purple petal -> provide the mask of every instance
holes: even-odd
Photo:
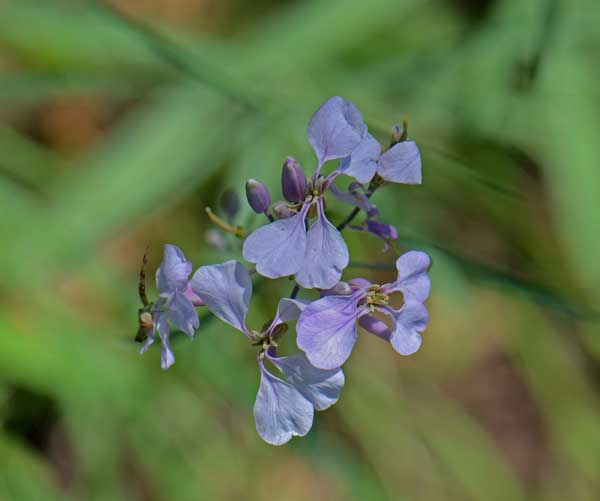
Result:
[[[257,272],[269,278],[276,278],[294,274],[299,270],[303,262],[307,237],[304,222],[309,206],[305,205],[301,211],[294,216],[276,221],[261,227],[248,236],[243,245],[243,257],[248,261],[256,264]]]
[[[146,340],[140,350],[140,354],[142,355],[146,353],[150,346],[154,343],[155,339],[155,331],[154,324],[151,329],[149,331]]]
[[[349,156],[358,145],[366,132],[366,126],[363,121],[362,115],[354,104],[338,96],[335,96],[326,101],[312,116],[307,129],[309,139],[318,159],[319,167],[329,160]]]
[[[419,150],[415,142],[410,140],[406,140],[397,144],[382,154],[379,160],[377,171],[381,177],[387,181],[392,182],[408,184],[419,184],[422,182],[421,165],[421,158]]]
[[[288,382],[296,388],[304,397],[310,401],[316,410],[321,411],[327,409],[338,401],[340,393],[345,381],[343,372],[340,368],[331,370],[318,369],[311,364],[303,353],[297,355],[282,357],[269,357],[270,361],[281,370]]]
[[[391,332],[387,324],[381,320],[378,319],[370,315],[363,315],[359,320],[359,325],[366,330],[384,340],[388,341],[390,340]]]
[[[183,288],[186,286],[188,278],[192,270],[192,263],[186,259],[182,251],[176,245],[166,244],[164,247],[164,253],[163,260],[156,273],[156,278],[157,286],[161,294],[167,294],[173,292],[174,290]]]
[[[341,233],[326,219],[322,206],[322,202],[318,202],[318,218],[308,231],[305,255],[302,265],[295,277],[298,284],[305,288],[311,288],[328,289],[334,286],[340,280],[343,269],[349,264],[349,256],[347,247]]]
[[[369,217],[376,217],[379,213],[378,209],[370,201],[364,192],[360,191],[357,189],[352,189],[345,191],[340,190],[333,182],[329,187],[330,192],[334,195],[334,197],[342,202],[359,208],[366,212]]]
[[[271,327],[286,322],[297,320],[301,313],[307,305],[309,301],[288,298],[284,298],[280,300],[275,318]]]
[[[357,339],[357,327],[356,322],[362,311],[357,306],[360,295],[351,296],[327,296],[316,301],[307,306],[301,314],[297,324],[297,344],[306,354],[311,364],[318,368],[325,369],[334,369],[340,367],[348,358]]]
[[[369,288],[372,284],[369,280],[362,278],[358,277],[356,278],[350,279],[348,282],[352,289],[352,290],[356,291],[360,289]]]
[[[305,436],[312,426],[314,411],[313,406],[297,389],[268,372],[261,360],[259,364],[261,372],[261,381],[254,407],[254,417],[258,434],[268,443],[274,445],[281,445],[287,442],[294,436]]]
[[[193,305],[182,292],[175,290],[167,299],[165,307],[168,320],[178,329],[192,337],[193,337],[195,331],[199,326],[199,318],[194,306]]]
[[[363,139],[353,151],[349,157],[343,158],[340,162],[338,169],[342,174],[353,177],[361,183],[367,183],[373,178],[377,169],[377,162],[381,154],[381,146],[377,140],[367,132]]]
[[[390,250],[390,241],[396,240],[398,238],[398,234],[397,230],[394,226],[379,222],[371,219],[367,219],[362,226],[350,226],[351,229],[358,231],[363,231],[371,234],[384,241],[384,253]]]
[[[191,281],[188,281],[185,288],[183,291],[184,296],[195,306],[204,306],[203,302],[200,298],[193,290]]]
[[[352,293],[352,289],[349,283],[342,281],[340,281],[332,288],[320,291],[320,295],[321,297],[337,295],[348,295]]]
[[[427,271],[431,263],[431,259],[426,253],[419,251],[409,251],[398,258],[396,262],[396,267],[398,271],[398,277],[395,283],[384,285],[382,289],[388,292],[401,291],[405,301],[410,300],[414,300],[422,302],[426,300],[429,295],[430,289],[430,280]]]
[[[245,321],[252,292],[252,284],[250,276],[242,264],[234,260],[220,264],[200,267],[195,273],[191,281],[193,290],[206,305],[213,314],[242,332],[246,332]]]
[[[398,237],[398,233],[396,228],[392,225],[369,219],[366,222],[367,231],[380,238],[384,240],[396,240]]]
[[[394,323],[390,339],[391,344],[397,352],[403,355],[410,355],[418,351],[422,343],[422,338],[420,334],[427,326],[429,319],[429,315],[427,309],[421,302],[415,301],[408,301],[400,310],[393,315]]]
[[[156,328],[159,334],[162,343],[161,354],[161,369],[166,370],[175,363],[175,358],[171,350],[169,341],[170,333],[170,329],[168,324],[166,315],[160,313],[155,320],[156,324]]]

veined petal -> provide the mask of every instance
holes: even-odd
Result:
[[[161,294],[167,294],[173,292],[174,290],[183,288],[186,286],[188,278],[192,270],[192,263],[186,259],[182,251],[176,245],[166,244],[164,247],[164,253],[163,260],[156,273],[156,279],[157,287]]]
[[[328,289],[334,286],[340,280],[343,270],[349,263],[348,249],[341,234],[327,219],[324,213],[321,200],[318,204],[318,217],[309,230],[307,236],[306,249],[303,262],[295,277],[298,284],[305,288],[311,288]]]
[[[314,413],[313,405],[294,387],[269,373],[261,360],[259,364],[261,373],[261,381],[254,407],[254,417],[258,434],[268,443],[274,445],[281,445],[287,442],[294,436],[303,436],[307,434],[312,425]]]
[[[340,162],[338,169],[341,173],[354,178],[361,183],[367,183],[373,178],[377,169],[377,162],[381,154],[381,145],[372,135],[367,132],[358,146],[354,149],[349,157],[343,158]]]
[[[245,322],[250,300],[252,293],[252,284],[250,276],[244,266],[237,261],[231,260],[221,264],[200,267],[195,273],[191,281],[193,290],[215,316],[228,323],[237,329],[246,332]]]
[[[312,365],[304,354],[291,355],[293,356],[277,357],[269,356],[269,360],[280,369],[288,383],[294,386],[304,397],[310,401],[316,410],[321,411],[327,409],[338,401],[340,393],[345,381],[345,377],[341,368],[330,370],[325,370],[317,368]]]
[[[392,182],[408,184],[419,184],[422,182],[421,163],[421,158],[419,150],[415,142],[410,140],[406,140],[397,144],[382,154],[379,160],[377,171],[380,176],[387,181]]]
[[[348,358],[357,339],[357,320],[362,312],[357,306],[360,295],[350,296],[326,296],[308,305],[301,314],[297,324],[297,346],[304,351],[313,366],[323,369],[334,369],[340,367]]]
[[[246,238],[243,247],[243,257],[248,261],[256,264],[257,272],[269,278],[276,278],[291,275],[297,272],[303,264],[307,237],[304,222],[309,206],[305,205],[299,213],[286,219],[281,219],[261,227],[256,230]]]
[[[401,291],[405,301],[414,300],[422,302],[426,300],[429,295],[431,285],[429,276],[427,271],[431,263],[430,257],[425,253],[421,251],[409,251],[398,258],[396,262],[396,267],[398,271],[398,278],[394,283],[384,285],[382,289],[388,292]]]
[[[195,331],[199,326],[199,318],[195,308],[183,292],[176,290],[167,298],[165,307],[168,320],[178,329],[192,337],[193,337]]]
[[[407,301],[401,309],[393,314],[394,325],[391,334],[390,341],[395,350],[402,355],[410,355],[418,351],[422,343],[422,338],[420,334],[427,326],[429,319],[429,315],[427,310],[423,303],[416,301]]]
[[[183,288],[183,293],[188,300],[195,306],[205,306],[201,299],[200,298],[193,290],[191,281],[188,281],[184,289]]]
[[[279,303],[275,318],[272,323],[271,328],[282,323],[297,320],[301,313],[310,301],[287,298],[282,298]]]
[[[140,354],[143,355],[155,341],[155,329],[154,324],[151,329],[149,329],[148,335],[145,341],[140,350]]]
[[[175,357],[171,350],[169,341],[170,333],[170,329],[167,320],[167,316],[164,314],[159,314],[157,319],[155,319],[156,327],[160,337],[162,346],[161,351],[161,369],[166,370],[175,363]]]
[[[390,342],[391,333],[390,329],[386,323],[381,320],[376,318],[371,315],[363,315],[359,320],[359,325],[363,328],[369,332],[386,341]]]
[[[373,283],[368,280],[363,278],[357,277],[349,280],[348,283],[353,291],[357,291],[360,289],[368,289],[372,284]]]
[[[319,291],[321,297],[337,295],[348,295],[352,293],[352,288],[350,284],[344,281],[340,281],[332,288]]]
[[[367,129],[360,112],[353,103],[338,96],[335,96],[326,101],[312,116],[307,129],[309,140],[317,156],[319,167],[327,161],[332,159],[345,157],[351,154],[361,141]]]

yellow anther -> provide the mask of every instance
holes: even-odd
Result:
[[[380,286],[371,286],[366,296],[365,300],[366,304],[372,308],[376,305],[387,305],[389,301],[389,295],[377,292]]]

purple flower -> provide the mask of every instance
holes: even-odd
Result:
[[[421,158],[419,150],[415,142],[411,140],[406,140],[396,144],[381,154],[381,144],[371,135],[367,132],[360,143],[348,157],[342,159],[338,168],[341,173],[353,177],[362,183],[369,182],[377,172],[381,178],[389,182],[408,184],[420,184],[422,180],[421,167]]]
[[[367,130],[361,114],[354,104],[339,97],[333,97],[324,103],[313,115],[308,126],[308,137],[317,157],[318,165],[309,185],[306,198],[299,201],[296,215],[279,220],[255,230],[244,242],[243,255],[246,260],[256,263],[257,272],[272,279],[294,274],[298,284],[306,288],[328,289],[335,285],[349,261],[348,249],[339,231],[326,218],[324,207],[324,194],[339,171],[335,171],[326,177],[319,175],[322,165],[328,160],[346,157],[360,144]],[[292,170],[286,161],[283,187],[291,199],[296,198],[294,191],[300,191],[304,187],[291,185],[300,184],[304,174],[294,161]],[[306,221],[311,207],[316,207],[316,220],[307,232]]]
[[[261,380],[254,408],[254,415],[258,434],[267,442],[274,445],[282,445],[293,437],[306,435],[312,426],[314,411],[327,409],[337,401],[345,379],[341,369],[325,370],[313,367],[303,353],[290,356],[277,356],[277,341],[287,327],[286,323],[297,319],[305,305],[300,301],[285,298],[280,301],[275,318],[260,331],[250,330],[246,324],[246,317],[252,292],[252,284],[248,271],[238,262],[233,260],[217,265],[205,266],[198,269],[192,280],[192,288],[213,314],[243,333],[260,348],[257,360],[261,376]],[[280,377],[272,373],[266,366],[267,362],[279,371]]]
[[[429,318],[427,310],[423,303],[427,299],[430,289],[430,280],[427,271],[431,262],[428,255],[419,251],[410,251],[399,257],[396,263],[398,276],[395,282],[380,286],[363,279],[350,280],[351,293],[346,295],[327,295],[305,307],[300,315],[297,325],[297,344],[306,354],[311,364],[322,369],[330,370],[341,366],[348,358],[357,339],[358,334],[357,327],[359,323],[369,331],[389,341],[397,352],[404,355],[411,355],[419,349],[422,341],[420,333],[426,328]],[[395,292],[402,292],[404,304],[398,311],[389,305],[390,295]],[[378,310],[391,318],[391,328],[370,314]]]
[[[147,331],[148,336],[140,354],[145,353],[154,342],[157,332],[162,342],[161,367],[165,370],[175,363],[175,358],[170,348],[169,340],[170,334],[169,322],[178,329],[193,337],[195,331],[199,326],[199,320],[195,307],[203,304],[199,297],[194,293],[188,278],[192,270],[192,265],[177,246],[166,244],[164,248],[164,255],[163,260],[156,273],[156,282],[160,295],[159,300],[149,306],[149,310],[141,313],[141,320],[148,326]]]

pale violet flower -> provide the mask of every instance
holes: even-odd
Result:
[[[287,356],[277,356],[277,340],[287,327],[286,323],[297,319],[305,304],[300,301],[285,298],[280,301],[275,318],[260,331],[250,330],[245,323],[252,292],[252,284],[249,274],[242,264],[232,260],[222,264],[199,267],[191,281],[193,290],[214,315],[238,330],[260,347],[257,360],[261,376],[261,380],[254,408],[254,414],[257,432],[267,442],[274,445],[282,445],[293,437],[306,435],[312,426],[314,411],[327,409],[337,401],[345,379],[341,369],[325,370],[313,367],[303,353]],[[279,371],[276,375],[266,367],[266,361]]]
[[[368,201],[368,197],[357,190],[347,196],[334,187],[333,180],[340,174],[348,175],[363,183],[370,181],[377,172],[383,179],[394,182],[417,183],[421,181],[421,164],[419,151],[414,142],[406,141],[397,144],[381,155],[381,145],[368,132],[361,113],[354,104],[336,95],[329,99],[313,114],[308,126],[308,137],[317,157],[317,167],[305,191],[303,184],[303,173],[295,160],[290,157],[284,166],[282,187],[288,200],[295,201],[298,193],[306,192],[304,199],[297,201],[292,215],[258,228],[244,242],[243,255],[246,260],[256,264],[256,271],[269,279],[292,275],[301,287],[308,288],[329,289],[337,283],[349,262],[349,253],[342,235],[327,218],[325,212],[324,196],[329,189],[333,189],[335,196],[366,210],[369,215],[374,215],[376,210]],[[319,175],[324,162],[340,158],[339,166],[326,176]],[[314,221],[308,229],[307,219],[313,217]]]
[[[175,358],[170,347],[169,339],[170,335],[170,323],[177,329],[193,337],[195,331],[199,326],[199,319],[195,306],[203,305],[200,299],[192,290],[191,284],[188,278],[192,271],[192,264],[185,257],[182,251],[175,245],[165,244],[163,260],[156,273],[156,282],[160,297],[157,301],[151,304],[144,313],[148,325],[146,342],[141,349],[141,354],[145,353],[154,342],[157,333],[160,338],[162,346],[161,359],[161,367],[165,370],[174,364]]]
[[[353,279],[344,287],[337,287],[341,291],[348,289],[346,293],[338,294],[328,294],[304,307],[297,324],[297,344],[305,353],[311,364],[322,369],[332,370],[339,367],[348,359],[358,336],[357,328],[359,323],[368,330],[389,341],[397,352],[404,355],[411,355],[420,348],[422,341],[420,333],[426,328],[429,318],[427,310],[423,303],[427,299],[430,289],[430,280],[427,271],[431,262],[428,255],[419,251],[410,251],[401,256],[396,263],[398,274],[396,281],[379,286],[364,279]],[[390,294],[401,291],[405,303],[399,310],[389,306]],[[378,310],[391,318],[391,328],[387,328],[387,324],[370,315]]]

